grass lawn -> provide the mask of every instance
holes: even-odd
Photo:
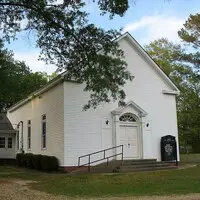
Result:
[[[0,179],[17,179],[15,178],[38,181],[37,183],[31,183],[30,187],[37,190],[42,191],[53,194],[72,196],[91,197],[104,197],[111,196],[115,197],[126,196],[139,196],[162,195],[200,193],[200,166],[195,167],[181,170],[162,171],[150,172],[143,172],[123,174],[103,175],[88,175],[70,176],[66,174],[52,174],[40,173],[32,171],[25,171],[24,173],[20,173],[0,174]]]
[[[17,172],[20,170],[15,169],[17,168],[5,166],[0,166],[0,173],[8,173],[13,172]]]
[[[186,163],[200,163],[200,154],[181,154],[180,156],[181,162]]]

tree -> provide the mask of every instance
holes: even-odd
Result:
[[[57,72],[53,72],[53,73],[49,75],[47,72],[41,72],[39,73],[49,81],[53,79],[59,75]]]
[[[34,73],[33,74],[27,66],[26,66],[24,62],[19,62],[21,61],[14,60],[13,55],[14,54],[6,49],[4,49],[2,41],[0,41],[0,111],[4,110],[34,91],[42,86],[47,83],[47,79],[43,76],[43,74],[38,72]]]
[[[187,20],[184,25],[184,29],[183,27],[178,33],[181,39],[186,42],[193,45],[195,48],[199,48],[200,46],[200,14],[198,13],[195,15],[190,15],[190,16]]]
[[[190,16],[186,21],[183,28],[178,32],[179,36],[183,41],[189,45],[192,45],[196,50],[196,52],[195,53],[191,53],[185,56],[185,60],[190,62],[193,63],[195,68],[200,69],[200,54],[199,50],[200,46],[200,14],[198,13],[195,15],[190,15]]]
[[[110,102],[110,100],[125,99],[125,94],[122,88],[127,81],[131,81],[133,77],[127,70],[127,65],[124,59],[123,51],[119,49],[117,43],[113,40],[120,35],[117,31],[113,30],[106,31],[88,22],[87,18],[88,14],[82,9],[85,4],[81,1],[65,0],[59,5],[56,0],[2,0],[0,3],[0,27],[4,34],[4,38],[8,41],[16,38],[16,33],[25,30],[34,31],[37,35],[36,45],[41,49],[41,58],[47,63],[54,64],[61,70],[66,69],[66,78],[75,80],[80,82],[84,82],[86,86],[85,86],[84,90],[90,92],[90,99],[85,107],[85,109],[92,107],[96,108],[101,102]],[[98,0],[97,2],[103,14],[110,13],[111,17],[116,14],[122,16],[128,8],[128,0]],[[26,24],[24,30],[21,26]]]
[[[148,45],[145,46],[146,50],[159,65],[167,75],[171,78],[173,82],[177,85],[181,92],[177,99],[178,123],[179,135],[180,141],[182,145],[191,145],[194,152],[200,152],[200,145],[199,147],[200,139],[200,128],[199,124],[200,118],[200,83],[199,74],[197,70],[193,66],[193,62],[189,62],[190,60],[185,59],[188,55],[186,51],[178,44],[174,44],[166,39],[159,39],[152,42]]]
[[[199,124],[200,118],[200,89],[199,78],[197,78],[197,75],[193,73],[190,77],[188,81],[189,83],[184,85],[186,86],[181,88],[183,89],[181,90],[182,94],[178,99],[178,111],[179,135],[183,145],[191,145],[194,152],[199,153],[200,151],[200,145],[199,147],[200,139],[200,128]]]
[[[196,91],[196,95],[188,94],[189,95],[188,100],[190,100],[190,102],[191,108],[186,110],[185,113],[185,121],[183,118],[183,122],[190,124],[190,129],[187,129],[187,125],[183,126],[183,129],[187,130],[189,134],[186,134],[191,141],[189,142],[193,144],[194,148],[198,150],[199,153],[200,149],[199,145],[200,139],[200,128],[199,124],[200,120],[200,54],[199,50],[200,46],[200,15],[198,12],[197,14],[189,16],[184,25],[184,29],[183,27],[178,33],[181,39],[187,44],[193,47],[195,51],[184,56],[184,60],[191,63],[193,67],[194,71],[196,68],[196,75],[194,78],[196,79],[196,83],[193,88],[194,91]],[[195,119],[194,123],[192,123],[190,117],[189,119],[190,114],[192,114],[194,119]],[[189,101],[184,103],[189,107],[188,105]],[[191,136],[190,132],[194,133]],[[194,102],[193,99],[197,99]]]
[[[181,64],[181,60],[184,53],[184,49],[179,44],[175,44],[171,42],[167,39],[166,38],[163,38],[156,40],[147,45],[145,45],[145,48],[148,53],[153,59],[161,68],[166,74],[166,75],[170,76],[170,74],[176,70],[177,69],[175,68]]]

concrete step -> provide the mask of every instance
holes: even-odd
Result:
[[[173,165],[175,166],[154,166],[148,167],[132,168],[127,168],[129,169],[125,168],[121,168],[115,171],[116,172],[120,173],[121,172],[130,172],[145,171],[151,171],[162,170],[166,170],[177,169],[177,166]]]
[[[122,165],[126,166],[131,165],[139,165],[148,164],[152,164],[156,163],[156,160],[152,160],[154,159],[150,160],[146,160],[142,161],[138,160],[131,160],[127,161],[129,160],[126,161],[126,160],[122,162]]]
[[[167,169],[171,169],[178,168],[175,166],[175,162],[164,162],[158,161],[157,163],[156,159],[145,159],[141,160],[123,160],[125,161],[117,160],[111,160],[107,166],[107,162],[99,164],[95,166],[91,166],[90,171],[89,173],[87,167],[83,168],[80,168],[70,173],[75,174],[96,173],[103,173],[122,172],[143,171],[156,170]]]
[[[152,164],[152,165],[156,163],[156,161],[152,162],[150,161],[146,161],[148,162],[134,162],[126,163],[128,162],[124,163],[124,162],[120,165],[126,166],[139,165],[141,165]]]
[[[147,164],[135,165],[125,165],[124,167],[124,165],[117,168],[123,169],[127,169],[128,170],[129,169],[140,168],[144,168],[147,167],[145,168],[152,167],[159,167],[159,166],[163,167],[174,166],[175,164],[172,165],[167,163],[156,163],[150,164],[152,163],[145,163]]]
[[[130,163],[134,162],[132,163],[137,162],[135,163],[140,162],[140,163],[147,162],[154,162],[157,160],[155,159],[126,159],[128,160],[124,159],[123,161],[124,163],[128,163],[132,162]]]

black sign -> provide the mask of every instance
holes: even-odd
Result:
[[[176,161],[177,159],[177,148],[176,139],[175,137],[170,135],[167,135],[161,138],[161,160],[164,161]]]

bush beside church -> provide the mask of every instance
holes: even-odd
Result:
[[[20,153],[16,155],[16,162],[17,166],[32,169],[44,171],[57,171],[59,167],[59,163],[57,158],[54,156],[50,156],[37,154],[27,153]]]

